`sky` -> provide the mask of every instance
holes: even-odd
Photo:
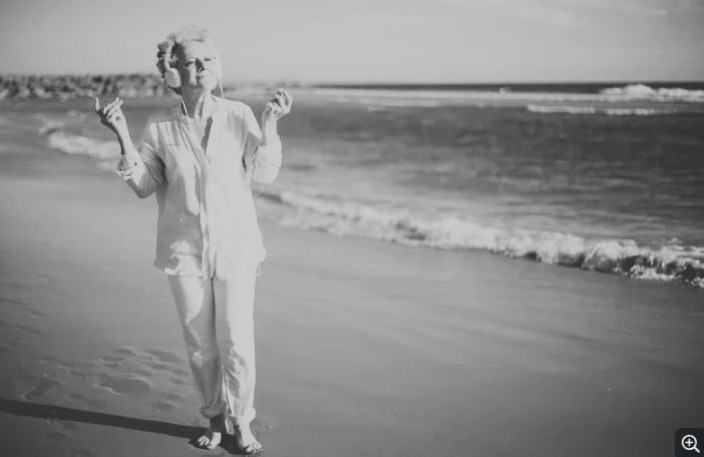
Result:
[[[192,23],[209,29],[222,56],[225,82],[380,83],[454,83],[704,80],[704,0],[201,0],[197,1],[165,0],[0,0],[0,74],[53,73],[65,74],[155,72],[156,45],[170,33]]]

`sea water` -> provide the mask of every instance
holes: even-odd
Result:
[[[296,103],[292,114],[280,123],[284,146],[284,167],[273,186],[255,185],[259,215],[283,225],[323,231],[342,236],[361,236],[417,247],[463,250],[481,249],[512,257],[525,257],[544,262],[660,280],[677,280],[704,288],[704,86],[664,84],[659,87],[633,85],[613,86],[583,85],[348,87],[291,88]],[[90,110],[70,102],[65,106],[38,109],[42,132],[50,148],[95,157],[97,166],[110,170],[115,164],[119,148],[108,130],[98,124]],[[162,99],[127,100],[125,108],[136,138],[151,109],[176,101]],[[234,92],[227,95],[243,99],[260,112],[267,94]]]

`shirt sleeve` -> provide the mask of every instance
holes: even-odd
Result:
[[[267,137],[267,143],[262,145],[262,133],[258,123],[250,107],[245,105],[244,116],[245,138],[245,143],[243,158],[243,164],[247,173],[248,180],[253,180],[261,183],[268,184],[272,183],[278,175],[282,162],[282,143],[278,135],[273,138]]]
[[[157,153],[158,144],[154,125],[148,122],[144,130],[139,144],[137,148],[138,152],[137,156],[122,157],[116,168],[116,172],[133,190],[140,198],[145,198],[149,196],[165,182],[165,167],[163,161]]]

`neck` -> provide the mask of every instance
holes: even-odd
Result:
[[[210,90],[192,91],[186,90],[182,92],[182,99],[189,117],[196,119],[201,119],[209,117],[213,110],[213,101]]]

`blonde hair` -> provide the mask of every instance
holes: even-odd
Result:
[[[207,45],[219,57],[218,52],[208,30],[197,26],[188,26],[176,32],[169,34],[165,40],[158,44],[157,60],[156,65],[163,80],[167,70],[176,65],[177,61],[176,51],[187,42],[197,41]],[[171,89],[178,93],[179,89]]]

